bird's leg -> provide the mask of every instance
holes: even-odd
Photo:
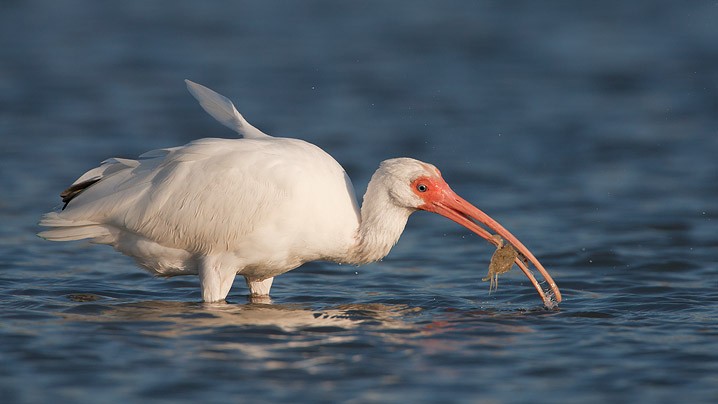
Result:
[[[245,277],[246,283],[250,290],[250,296],[268,296],[273,282],[273,277],[265,279],[261,281],[253,281]]]
[[[203,302],[217,302],[225,300],[230,290],[236,275],[236,268],[229,266],[221,266],[221,260],[216,257],[201,257],[199,265],[199,276]]]

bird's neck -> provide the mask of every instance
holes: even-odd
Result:
[[[397,242],[405,227],[409,216],[413,211],[409,209],[397,206],[391,199],[386,190],[377,185],[377,181],[372,180],[369,184],[361,207],[361,220],[356,237],[356,243],[349,252],[347,263],[356,264],[363,264],[378,261],[385,257]]]

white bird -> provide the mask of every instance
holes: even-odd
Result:
[[[359,209],[350,179],[339,163],[319,147],[301,140],[269,136],[248,123],[227,98],[205,87],[187,80],[188,89],[210,115],[242,136],[238,139],[202,138],[183,146],[151,151],[140,156],[138,160],[112,158],[85,173],[61,194],[65,205],[62,210],[45,214],[39,224],[51,228],[38,234],[47,240],[60,241],[87,239],[99,244],[106,244],[135,259],[140,266],[159,276],[199,275],[202,299],[207,302],[223,301],[228,294],[236,275],[243,275],[253,296],[268,295],[274,278],[309,261],[320,260],[359,265],[383,259],[397,242],[410,215],[418,209],[438,213],[460,224],[495,245],[496,241],[481,223],[510,243],[540,271],[552,291],[546,294],[519,255],[516,261],[549,308],[561,300],[559,289],[541,264],[527,248],[501,225],[453,192],[434,165],[409,158],[397,158],[383,161],[372,177]]]

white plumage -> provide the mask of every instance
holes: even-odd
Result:
[[[482,233],[433,205],[434,200],[427,197],[431,192],[417,191],[417,180],[446,194],[439,171],[432,165],[408,158],[392,159],[382,163],[370,182],[360,212],[351,181],[341,166],[320,148],[301,140],[268,136],[248,123],[228,99],[203,86],[187,81],[188,88],[208,113],[244,137],[240,139],[200,139],[184,146],[150,151],[136,160],[112,158],[81,176],[62,194],[66,205],[63,210],[46,214],[39,224],[51,228],[38,234],[52,241],[88,239],[96,243],[111,245],[120,252],[135,258],[139,265],[160,276],[199,274],[203,301],[220,301],[226,298],[236,274],[244,276],[253,295],[267,295],[274,277],[309,261],[322,260],[359,264],[378,260],[385,256],[398,239],[410,214],[418,209],[434,211],[461,223],[483,237]],[[474,212],[460,213],[467,217]]]

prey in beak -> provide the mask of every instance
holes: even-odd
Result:
[[[492,238],[496,239],[498,243],[497,248],[490,260],[487,277],[481,279],[484,281],[490,281],[490,285],[489,292],[498,290],[498,276],[509,271],[510,271],[519,255],[518,251],[510,244],[505,243],[503,239],[498,235],[493,235]],[[522,257],[521,257],[525,265],[529,261]]]
[[[461,225],[498,247],[502,239],[514,247],[517,253],[514,261],[531,282],[547,308],[554,308],[561,302],[562,298],[558,287],[550,275],[531,251],[512,234],[494,219],[459,196],[454,192],[437,172],[437,176],[422,176],[414,180],[411,185],[414,193],[425,202],[417,208],[439,214]],[[548,291],[544,290],[522,258],[523,257],[537,269],[548,285]],[[496,233],[499,237],[494,237],[491,233]],[[481,226],[485,226],[488,230]]]

